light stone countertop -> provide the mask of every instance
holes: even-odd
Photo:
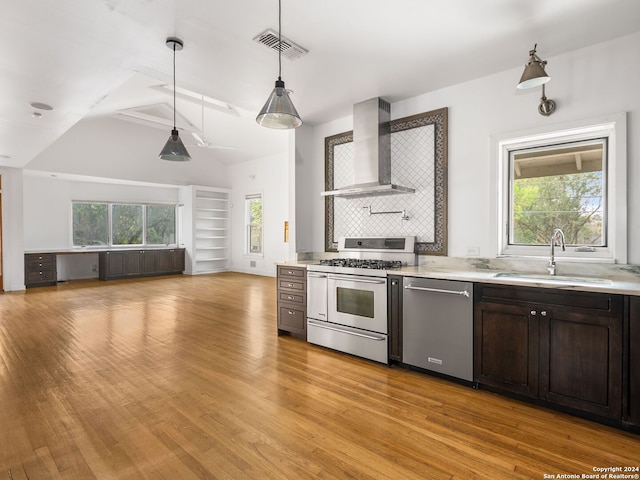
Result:
[[[622,275],[612,273],[602,268],[596,268],[596,275],[571,272],[564,274],[559,274],[554,277],[539,272],[544,269],[536,269],[528,278],[529,272],[518,272],[511,269],[479,268],[472,268],[478,265],[464,265],[448,266],[428,264],[417,266],[409,266],[388,272],[394,275],[460,281],[529,287],[547,288],[559,290],[617,294],[640,296],[640,276],[632,274]],[[305,268],[309,265],[318,264],[318,259],[313,260],[297,260],[277,262],[277,265],[286,265]],[[498,274],[517,275],[515,276],[496,276]]]

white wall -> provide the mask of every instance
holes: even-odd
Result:
[[[523,69],[522,65],[507,71],[394,103],[391,108],[392,120],[444,107],[449,109],[448,139],[448,214],[449,256],[464,256],[468,247],[479,247],[481,257],[494,257],[496,252],[496,233],[491,225],[493,200],[498,193],[491,188],[492,163],[497,160],[490,156],[490,136],[516,131],[534,130],[543,126],[591,119],[621,112],[628,112],[628,262],[640,264],[640,190],[632,187],[640,183],[639,149],[640,129],[640,90],[637,86],[640,67],[637,53],[640,49],[640,34],[636,34],[548,59],[547,71],[553,79],[547,86],[547,97],[557,101],[557,111],[547,118],[536,112],[541,92],[539,88],[518,93],[515,87]],[[304,166],[306,174],[297,185],[297,199],[306,202],[311,199],[312,226],[298,229],[298,251],[323,251],[324,207],[320,194],[324,187],[324,137],[353,129],[350,117],[315,127],[312,141],[307,139],[305,147],[312,149],[313,155]]]
[[[226,165],[216,159],[216,150],[193,147],[188,147],[192,160],[188,162],[159,161],[158,156],[169,135],[169,129],[163,129],[150,127],[112,118],[97,117],[84,119],[70,129],[53,144],[30,162],[26,168],[32,170],[147,182],[175,185],[186,185],[193,184],[227,188],[229,185],[226,173]],[[192,139],[190,134],[181,133],[184,142],[188,143]]]
[[[289,245],[284,242],[284,221],[290,221],[289,214],[289,155],[284,154],[266,157],[230,166],[228,171],[231,184],[233,185],[232,194],[231,228],[232,248],[231,270],[241,272],[270,276],[276,276],[275,262],[289,259]],[[244,201],[246,194],[262,193],[263,197],[263,256],[245,255]],[[251,262],[255,262],[255,266],[251,266]]]
[[[3,285],[5,291],[24,290],[24,254],[23,231],[23,173],[21,169],[3,168],[0,171],[2,178],[2,255]]]
[[[179,189],[175,187],[154,187],[73,181],[37,175],[25,170],[24,177],[24,250],[64,250],[72,247],[72,219],[71,204],[72,200],[144,203],[162,203],[177,204]]]

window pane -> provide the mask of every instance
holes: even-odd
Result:
[[[511,214],[510,244],[521,245],[548,245],[554,228],[563,229],[567,245],[606,246],[604,202],[605,196],[604,141],[594,143],[551,147],[544,150],[512,152],[511,167],[512,171]]]
[[[246,197],[246,208],[248,236],[248,253],[255,254],[262,254],[263,250],[262,239],[262,232],[263,220],[262,216],[263,212],[261,195],[252,195]]]
[[[172,205],[146,205],[146,243],[152,245],[167,245],[175,243],[175,207]]]
[[[108,205],[105,203],[74,203],[72,204],[73,218],[73,246],[108,245]]]
[[[143,226],[142,205],[135,205],[117,204],[112,206],[112,225],[113,245],[140,245],[143,243],[142,234]]]

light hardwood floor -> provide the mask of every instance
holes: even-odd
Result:
[[[313,346],[292,337],[276,335],[275,278],[226,273],[206,276],[175,276],[141,280],[75,282],[0,295],[0,479],[376,479],[543,479],[545,474],[593,474],[593,467],[640,466],[640,436],[396,367],[389,367]]]

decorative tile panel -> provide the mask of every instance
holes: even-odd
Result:
[[[391,183],[415,189],[415,193],[355,198],[326,197],[326,251],[334,251],[337,247],[337,239],[342,236],[401,236],[416,235],[418,244],[418,253],[446,255],[446,109],[440,110],[393,121],[391,125]],[[325,138],[326,178],[326,190],[333,190],[354,184],[353,151],[353,140],[352,131]]]

